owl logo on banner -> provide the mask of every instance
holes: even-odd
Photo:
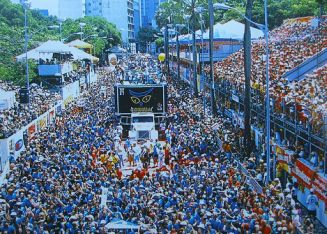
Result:
[[[143,107],[145,103],[148,103],[151,99],[152,95],[150,95],[154,89],[152,88],[149,89],[149,90],[142,92],[137,92],[130,90],[129,89],[129,93],[131,96],[131,101],[135,104],[140,105],[138,106]]]

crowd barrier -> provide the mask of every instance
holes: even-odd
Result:
[[[327,48],[325,48],[325,49],[308,59],[298,66],[287,72],[282,76],[284,78],[291,82],[295,80],[300,80],[305,77],[308,73],[312,72],[315,69],[322,66],[327,63]]]
[[[327,205],[326,207],[327,199],[327,177],[325,173],[320,172],[315,168],[306,160],[302,158],[296,159],[294,151],[288,150],[284,147],[274,143],[272,152],[276,155],[277,167],[277,175],[280,175],[282,171],[286,172],[287,174],[292,176],[294,182],[298,183],[297,197],[298,201],[305,207],[307,207],[306,200],[310,193],[310,189],[314,189],[314,194],[318,197],[319,201],[317,212],[317,219],[327,228]]]
[[[54,123],[56,115],[61,112],[63,103],[61,100],[60,102],[55,105],[51,108],[45,113],[41,115],[30,123],[22,128],[14,134],[9,137],[5,139],[0,139],[0,153],[2,173],[0,179],[0,187],[3,182],[3,177],[9,169],[9,158],[14,156],[15,160],[19,155],[25,148],[28,142],[34,137],[35,133],[39,132],[50,124]]]
[[[69,84],[61,88],[62,101],[58,102],[51,108],[46,112],[22,128],[14,134],[9,137],[4,139],[0,139],[0,162],[1,166],[0,168],[2,173],[0,177],[0,186],[3,182],[3,177],[9,169],[9,158],[12,157],[17,158],[21,152],[25,149],[25,145],[34,137],[35,133],[39,132],[50,124],[54,122],[57,114],[64,110],[66,106],[75,99],[81,95],[79,82],[78,80]],[[97,81],[97,73],[93,73],[91,77],[92,83]]]
[[[62,88],[61,93],[63,101],[63,108],[80,95],[80,87],[78,79],[77,81],[71,83],[67,85]]]

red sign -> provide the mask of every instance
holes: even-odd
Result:
[[[318,197],[318,198],[326,203],[327,203],[327,179],[322,176],[323,175],[316,174],[315,178],[312,184],[312,188],[313,188],[315,192],[314,192]]]
[[[28,133],[29,139],[30,141],[33,137],[36,131],[36,127],[35,124],[32,124],[32,125],[28,127]]]
[[[306,187],[311,188],[313,179],[315,178],[315,174],[316,172],[303,162],[299,160],[297,160],[293,169],[292,170],[292,175],[295,177],[306,186]]]

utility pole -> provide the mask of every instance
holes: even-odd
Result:
[[[180,78],[180,52],[179,37],[179,32],[177,26],[176,28],[176,37],[177,53],[177,75],[179,81]]]
[[[214,32],[213,28],[214,24],[214,19],[213,4],[212,0],[208,0],[209,14],[209,47],[210,75],[210,79],[212,83],[211,86],[211,107],[212,115],[214,116],[218,115],[217,114],[215,99],[215,84],[213,66],[213,36]]]
[[[196,41],[195,26],[196,22],[195,9],[195,0],[192,0],[192,18],[193,16],[192,23],[192,30],[193,48],[193,77],[194,93],[195,97],[198,97],[197,77],[197,58]]]
[[[26,71],[26,82],[28,105],[28,109],[30,112],[30,93],[29,76],[29,71],[28,56],[27,52],[28,48],[28,29],[27,14],[27,10],[29,6],[28,0],[23,2],[24,12],[24,26],[25,30],[24,34],[25,38],[25,53]]]
[[[169,74],[169,56],[168,41],[168,26],[166,22],[165,29],[165,49],[164,47],[165,51],[165,65],[167,74]]]

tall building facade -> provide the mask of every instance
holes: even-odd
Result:
[[[141,0],[134,0],[134,27],[135,37],[137,37],[139,30],[142,25],[142,19],[141,4]]]
[[[116,25],[116,26],[120,31],[122,35],[122,39],[124,43],[129,43],[134,41],[135,37],[134,14],[134,0],[86,0],[85,5],[85,12],[87,16],[99,16],[104,17],[107,21],[112,23]],[[138,1],[140,0],[135,0]]]
[[[161,3],[166,2],[166,0],[140,0],[142,1],[141,4],[142,22],[141,26],[144,27],[151,27],[155,28],[157,27],[155,19],[155,15],[158,8]]]
[[[59,4],[58,8],[59,12],[58,16],[62,19],[68,19],[66,18],[74,19],[81,18],[85,16],[85,0],[59,0],[58,4]]]

